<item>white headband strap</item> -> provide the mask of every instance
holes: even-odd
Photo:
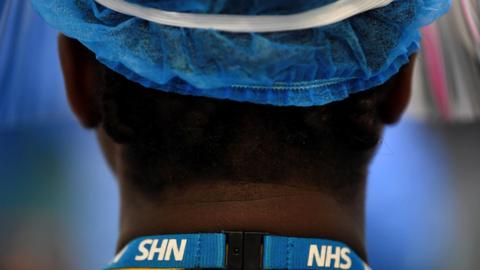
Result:
[[[159,24],[180,27],[202,29],[210,29],[229,32],[246,33],[276,32],[298,30],[325,26],[339,22],[364,12],[389,5],[395,0],[339,0],[331,4],[304,12],[290,15],[234,15],[212,14],[196,14],[166,11],[142,6],[128,2],[124,0],[94,0],[98,3],[110,9],[120,13],[136,17]]]

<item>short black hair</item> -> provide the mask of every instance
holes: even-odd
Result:
[[[304,171],[311,181],[319,181],[319,185],[333,189],[344,189],[353,185],[351,179],[358,179],[358,174],[365,174],[367,166],[380,139],[383,125],[379,115],[379,105],[389,88],[388,84],[352,96],[342,101],[315,107],[279,107],[175,94],[146,88],[127,79],[99,63],[99,68],[103,73],[104,85],[98,92],[101,106],[102,124],[108,135],[118,143],[128,145],[126,155],[134,168],[131,172],[131,179],[142,179],[135,184],[145,191],[157,190],[165,185],[188,181],[197,178],[209,178],[217,176],[235,181],[280,181],[292,169]],[[324,177],[318,177],[314,171],[322,163]]]

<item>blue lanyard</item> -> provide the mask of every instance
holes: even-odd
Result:
[[[215,268],[222,269],[227,268],[228,260],[233,258],[233,254],[240,251],[228,243],[228,233],[200,233],[198,234],[184,234],[149,236],[136,239],[131,242],[122,250],[118,254],[105,270],[122,269],[172,269]],[[301,238],[267,235],[262,235],[263,248],[259,249],[262,255],[260,264],[262,269],[335,269],[370,270],[366,263],[353,251],[343,243],[329,240],[310,238]]]

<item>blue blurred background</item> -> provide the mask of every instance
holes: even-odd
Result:
[[[93,133],[80,128],[68,110],[56,50],[56,32],[49,28],[31,9],[26,0],[12,9],[22,16],[6,16],[3,12],[13,7],[6,7],[12,1],[0,2],[0,27],[7,25],[5,20],[13,20],[14,28],[0,29],[0,135],[0,269],[11,270],[38,269],[101,269],[113,255],[118,228],[118,197],[116,184],[102,157]],[[369,252],[373,269],[403,270],[412,269],[478,269],[479,261],[477,254],[480,249],[480,161],[480,124],[457,124],[423,123],[407,117],[398,126],[387,129],[384,141],[372,167],[368,195],[367,230]]]

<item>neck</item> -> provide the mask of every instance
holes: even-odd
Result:
[[[317,188],[265,183],[233,183],[225,181],[197,181],[193,184],[165,187],[160,191],[147,194],[139,191],[132,185],[132,181],[121,181],[121,233],[118,245],[119,249],[135,238],[142,236],[178,233],[188,233],[234,231],[247,231],[264,232],[277,235],[322,238],[343,242],[348,245],[366,260],[366,254],[364,244],[364,184],[354,197],[347,200],[338,200],[330,193]]]

